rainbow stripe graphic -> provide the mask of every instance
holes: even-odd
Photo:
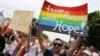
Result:
[[[80,6],[74,7],[65,7],[59,6],[52,4],[47,1],[45,1],[42,8],[39,18],[39,25],[42,29],[46,30],[51,31],[62,33],[66,33],[67,32],[68,34],[69,27],[72,32],[73,31],[75,31],[73,29],[75,28],[75,27],[79,27],[76,29],[80,29],[77,31],[85,32],[86,30],[85,31],[85,26],[87,23],[87,13],[88,15],[87,8],[87,4],[84,4]],[[61,28],[57,27],[59,28],[55,30],[54,29],[58,24],[60,27]],[[73,28],[72,30],[71,27],[72,28]]]
[[[10,56],[23,56],[25,53],[25,45],[22,45],[20,42],[15,48],[15,49],[12,55]]]

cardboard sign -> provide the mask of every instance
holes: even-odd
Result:
[[[85,4],[75,7],[67,7],[59,6],[52,4],[47,1],[45,1],[42,8],[39,18],[39,26],[44,30],[55,32],[67,34],[75,35],[84,34],[86,31],[85,27],[87,23],[87,13],[88,15],[87,8],[87,4]]]
[[[10,23],[9,28],[20,31],[27,33],[29,32],[29,25],[31,24],[33,16],[33,11],[15,11],[13,15],[13,17]]]

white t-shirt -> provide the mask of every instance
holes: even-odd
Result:
[[[15,39],[12,43],[12,44],[9,50],[9,54],[12,54],[14,50],[14,48],[15,48],[17,44],[16,40]]]
[[[42,51],[40,47],[38,50],[39,51],[37,56],[44,56]]]
[[[36,45],[32,45],[34,44],[30,43],[30,47],[27,53],[28,54],[23,55],[26,56],[36,56],[36,54],[40,51],[38,49],[40,48]]]
[[[97,56],[99,55],[95,52],[94,52],[90,54],[92,54],[92,56]]]
[[[37,56],[43,56],[43,52],[39,52]]]
[[[86,50],[82,51],[90,56],[97,56],[99,55],[95,52],[91,52],[88,50]]]

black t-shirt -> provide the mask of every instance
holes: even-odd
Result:
[[[53,50],[49,50],[47,48],[44,54],[44,56],[53,56],[54,54],[53,55]],[[64,52],[59,54],[59,56],[67,56],[66,53],[66,51],[64,51]]]
[[[1,34],[0,37],[0,52],[2,52],[5,46],[5,40],[3,36]]]
[[[8,40],[14,41],[14,35],[11,34],[7,35],[6,33],[5,38],[5,40],[10,41]]]

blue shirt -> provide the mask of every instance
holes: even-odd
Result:
[[[44,54],[44,56],[53,56],[54,54],[53,55],[53,50],[49,50],[47,48]],[[67,56],[66,53],[66,51],[64,51],[64,52],[59,54],[59,56]]]

